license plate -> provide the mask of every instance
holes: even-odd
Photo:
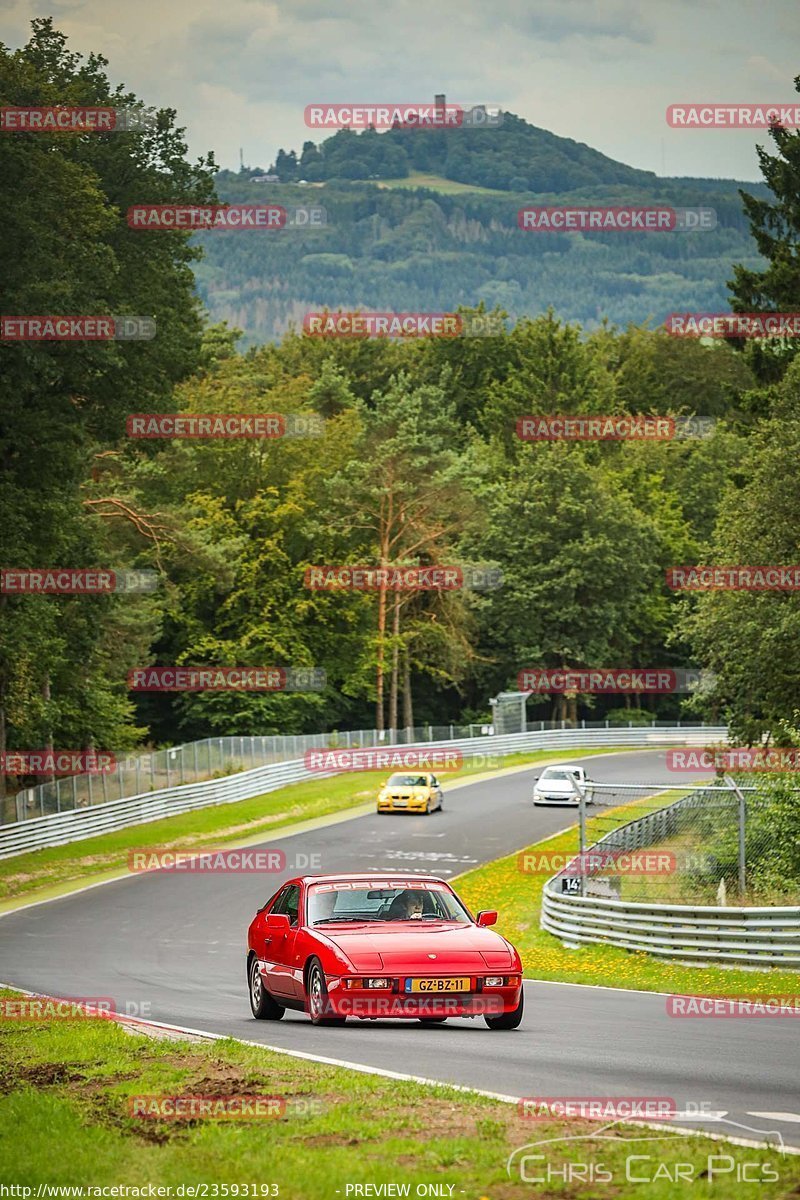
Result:
[[[392,804],[395,807],[405,807],[408,803],[406,799],[399,799],[395,798],[397,799],[393,799]]]
[[[448,993],[469,991],[471,982],[470,978],[459,977],[461,978],[438,978],[422,979],[406,978],[405,983],[405,991],[415,993]]]

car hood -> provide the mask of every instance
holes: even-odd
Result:
[[[494,970],[516,968],[515,958],[504,939],[488,928],[471,925],[457,926],[430,922],[420,923],[409,921],[396,924],[394,929],[377,929],[373,926],[337,932],[327,928],[325,934],[347,957],[356,971],[384,970],[401,972],[416,971],[443,973],[463,971],[482,972],[488,968]]]

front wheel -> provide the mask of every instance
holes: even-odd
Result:
[[[346,1017],[328,1015],[330,1007],[328,992],[324,974],[319,961],[315,959],[310,966],[307,978],[307,1008],[312,1024],[320,1026],[340,1026],[345,1024]]]
[[[489,1029],[494,1030],[511,1030],[517,1028],[520,1024],[522,1020],[524,1003],[524,993],[521,988],[519,1002],[517,1007],[513,1010],[495,1017],[485,1016],[484,1019]]]
[[[251,1010],[255,1019],[266,1020],[279,1020],[283,1017],[285,1009],[275,1001],[264,986],[259,969],[257,957],[253,956],[249,968],[249,994]]]

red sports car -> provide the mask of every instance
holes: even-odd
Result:
[[[248,930],[247,973],[252,1014],[262,1020],[279,1020],[287,1008],[308,1012],[314,1025],[341,1025],[351,1015],[362,1019],[411,1018],[438,1024],[451,1016],[483,1016],[489,1029],[510,1030],[520,1025],[523,1012],[522,967],[518,951],[500,935],[486,928],[497,921],[496,911],[481,911],[474,918],[447,883],[433,877],[343,875],[300,876],[285,883],[257,913]]]

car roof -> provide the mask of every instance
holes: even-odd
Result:
[[[572,771],[579,771],[585,769],[576,764],[569,764],[557,763],[555,764],[551,764],[544,769],[549,770],[556,770],[556,769]]]
[[[362,881],[366,883],[377,881],[382,882],[395,880],[408,884],[414,881],[444,883],[445,881],[434,875],[421,875],[391,871],[385,872],[360,872],[321,874],[300,876],[285,882],[292,883],[301,882],[305,884],[327,882]]]

